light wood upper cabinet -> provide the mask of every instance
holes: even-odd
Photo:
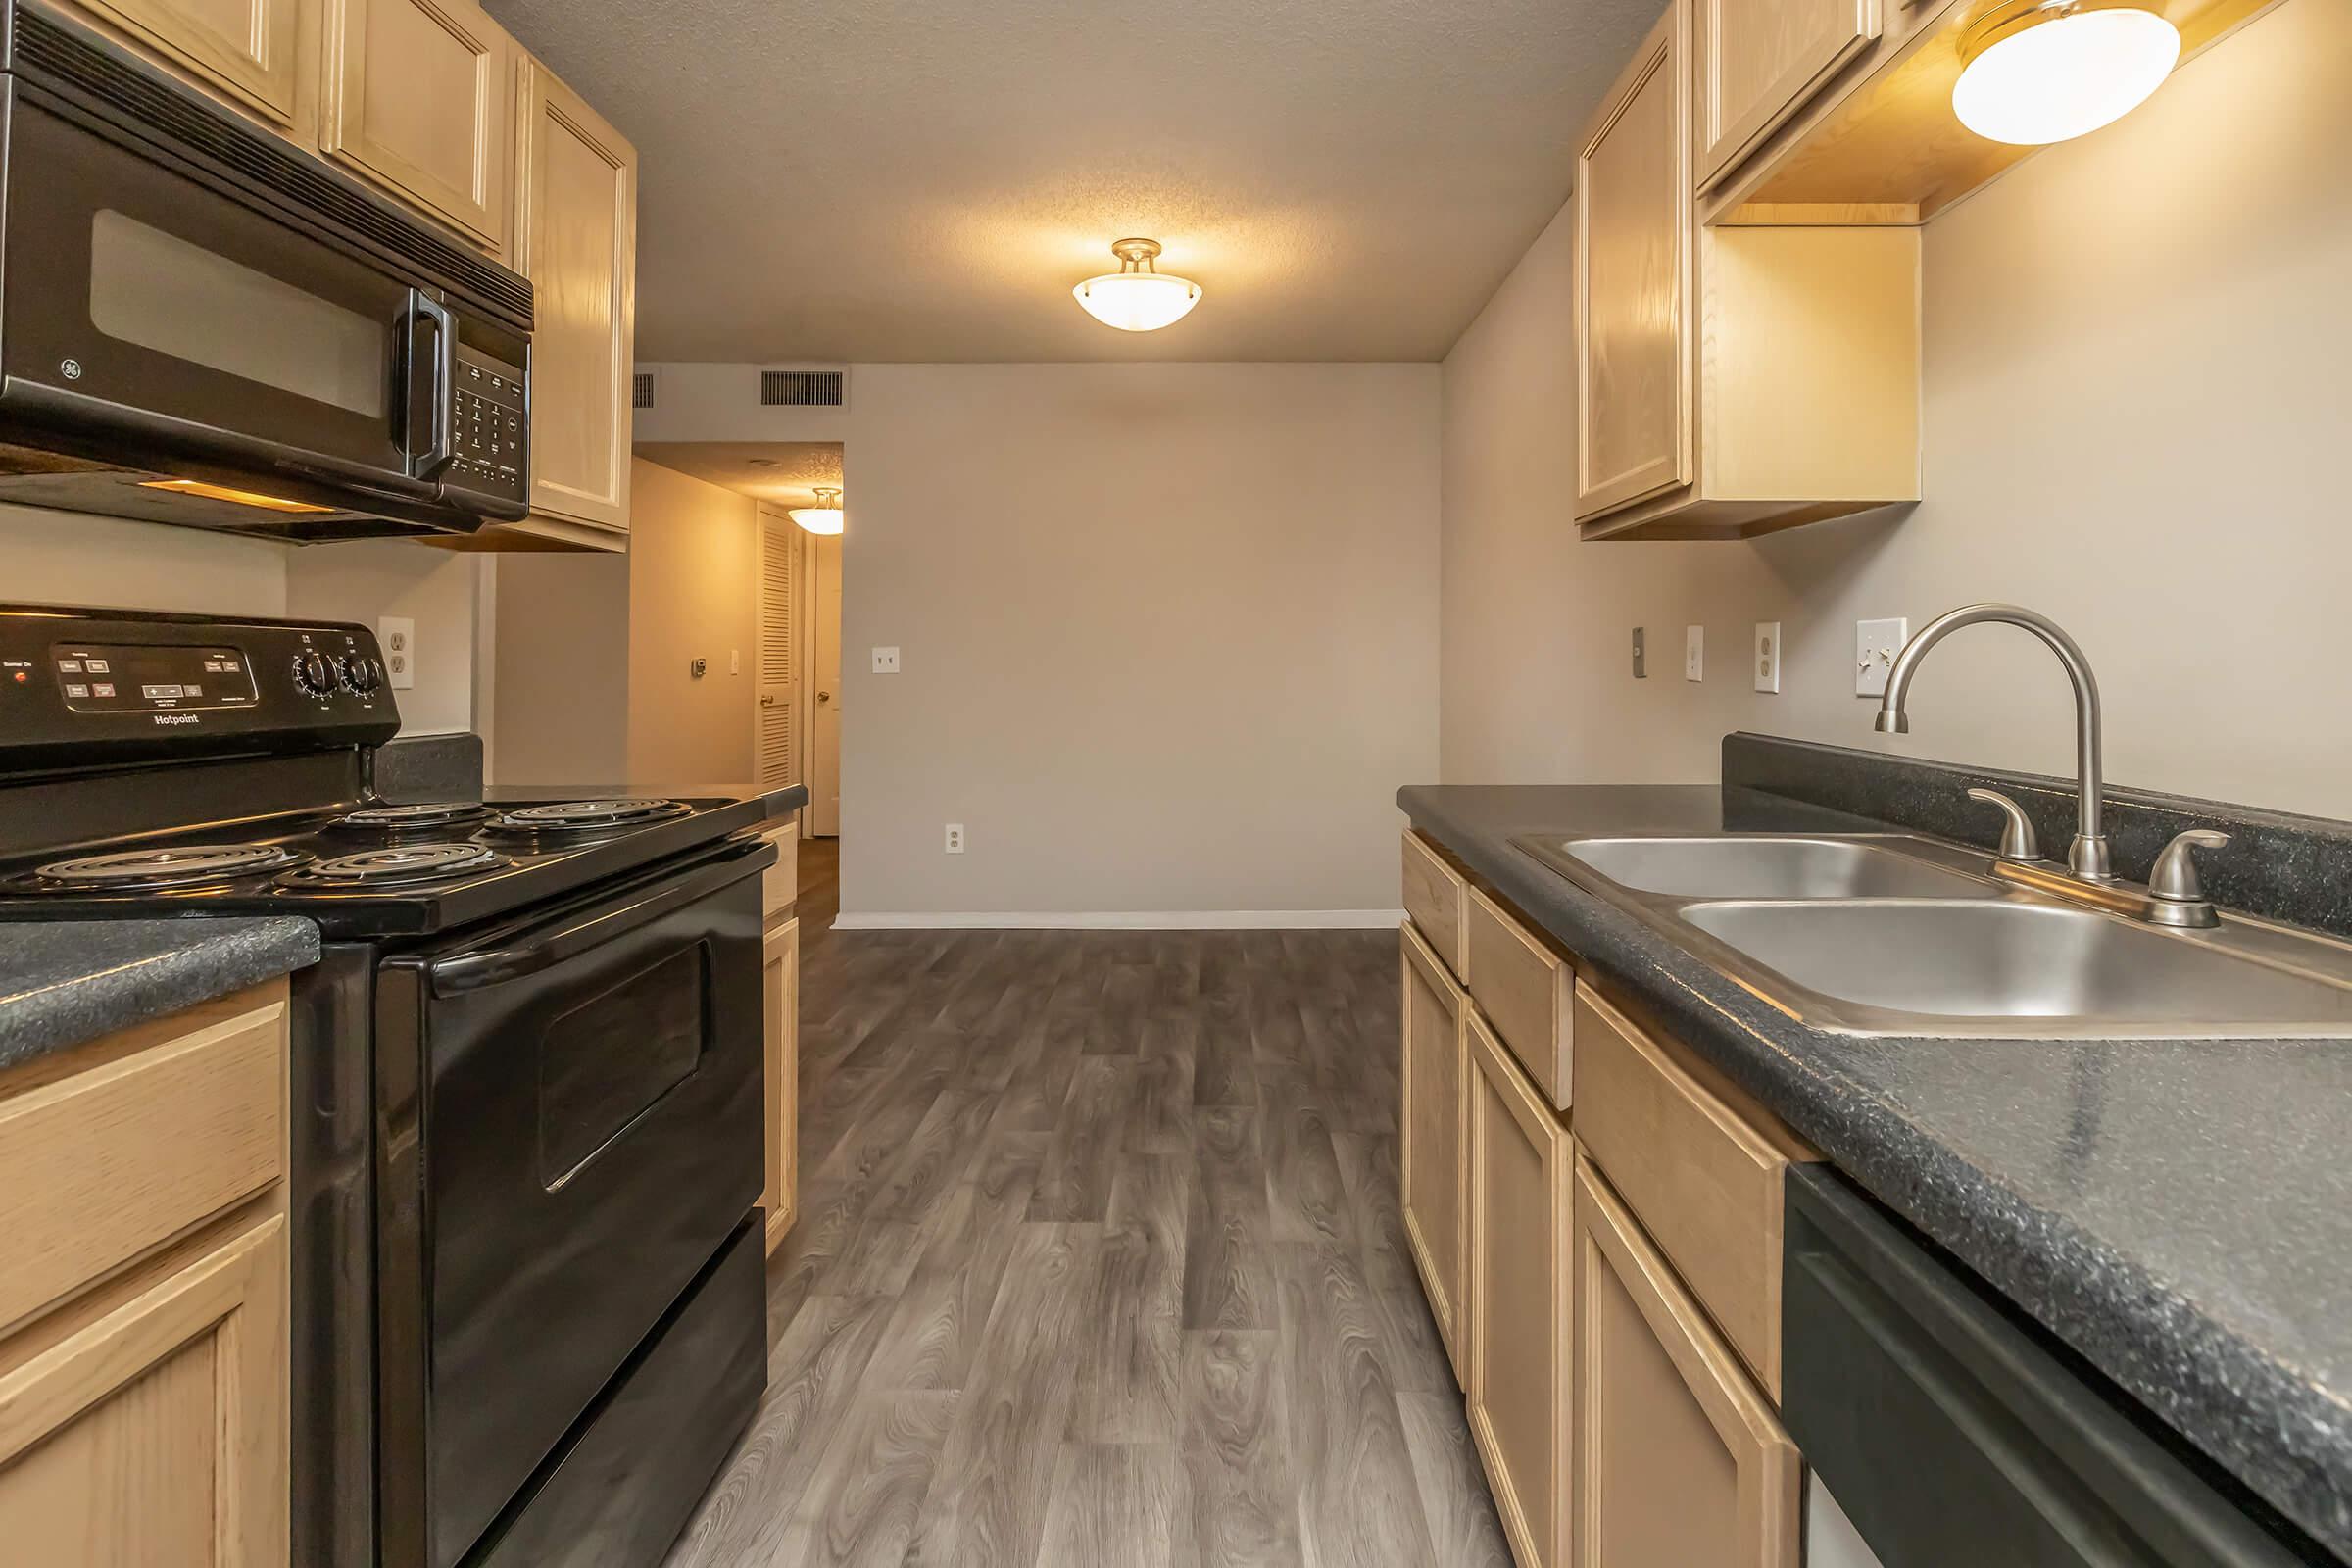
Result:
[[[1468,1359],[1463,1311],[1463,1284],[1465,1264],[1466,999],[1419,932],[1408,923],[1400,933],[1402,985],[1401,1141],[1401,1202],[1404,1230],[1435,1319],[1458,1381],[1465,1380]]]
[[[1474,1010],[1469,1018],[1469,1257],[1467,1287],[1470,1355],[1468,1421],[1501,1520],[1521,1568],[1568,1568],[1572,1312],[1571,1238],[1573,1148],[1567,1129]],[[1635,1557],[1606,1559],[1619,1563],[1713,1562],[1708,1558]]]
[[[1839,68],[1880,34],[1880,0],[1694,0],[1696,156],[1698,188],[1707,189],[1740,157],[1792,115]]]
[[[763,941],[765,1078],[766,1180],[760,1203],[765,1211],[765,1248],[772,1254],[797,1218],[798,1135],[798,1083],[799,930],[797,917],[770,926]]]
[[[1674,0],[1600,106],[1580,146],[1574,201],[1573,313],[1578,360],[1579,430],[1576,516],[1581,520],[1690,481],[1691,466],[1690,307],[1693,212],[1689,174],[1687,9],[1684,0]]]
[[[304,46],[315,35],[305,24],[318,15],[319,0],[77,0],[85,9],[151,46],[161,55],[283,127],[295,128],[305,74]]]
[[[1574,1538],[1579,1568],[1624,1568],[1653,1564],[1704,1564],[1711,1568],[1798,1568],[1801,1459],[1778,1418],[1632,1216],[1592,1164],[1580,1160],[1574,1182]]]
[[[10,1560],[68,1568],[274,1568],[288,1561],[286,1250],[283,1219],[273,1214],[29,1355],[0,1359],[0,1537]]]
[[[535,287],[530,503],[535,514],[606,530],[628,527],[631,445],[637,158],[634,148],[542,65],[518,51],[517,87],[520,105],[516,153],[515,265]]]
[[[326,0],[322,151],[469,237],[488,254],[503,255],[509,243],[513,72],[511,39],[473,0]]]
[[[1573,247],[1573,314],[1580,402],[1577,516],[1585,538],[1738,538],[1919,497],[1919,241],[1916,231],[1819,227],[1698,227],[1692,183],[1690,18],[1694,3],[1728,12],[1738,0],[1674,0],[1598,111],[1581,145]]]

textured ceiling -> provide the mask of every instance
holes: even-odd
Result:
[[[816,484],[843,488],[843,444],[835,442],[798,443],[643,442],[634,446],[635,455],[656,464],[754,498],[793,505],[813,505]]]
[[[638,353],[646,361],[1434,360],[1442,356],[1567,194],[1580,123],[1660,7],[1661,0],[1185,0],[1128,7],[1088,0],[487,0],[493,13],[632,139],[641,154]],[[1163,240],[1163,268],[1200,280],[1205,297],[1188,319],[1155,334],[1122,334],[1091,321],[1068,295],[1072,283],[1114,267],[1106,246],[1128,233]]]

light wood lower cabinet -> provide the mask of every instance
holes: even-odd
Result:
[[[283,1218],[271,1215],[59,1340],[0,1368],[0,1541],[8,1560],[59,1568],[281,1568],[288,1554],[286,1247]]]
[[[1591,1161],[1578,1161],[1574,1196],[1574,1538],[1577,1568],[1642,1568],[1673,1563],[1727,1568],[1798,1568],[1801,1460],[1774,1411],[1662,1257]]]
[[[1500,1518],[1521,1568],[1567,1568],[1569,1561],[1568,1467],[1572,1451],[1569,1399],[1572,1357],[1570,1234],[1573,1151],[1568,1129],[1474,1010],[1467,1029],[1472,1069],[1469,1092],[1468,1419]],[[1649,1561],[1626,1557],[1626,1568]]]
[[[288,1560],[288,1251],[283,1182],[286,986],[278,981],[0,1072],[0,1561],[51,1568],[284,1568]]]
[[[770,926],[763,940],[765,1060],[766,1181],[760,1201],[765,1213],[765,1247],[772,1254],[797,1217],[799,934],[797,917]]]
[[[1465,1254],[1466,998],[1417,929],[1409,923],[1400,932],[1402,987],[1401,1137],[1401,1205],[1405,1234],[1457,1382],[1465,1381],[1469,1363],[1463,1312]]]

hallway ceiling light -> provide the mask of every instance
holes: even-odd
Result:
[[[791,509],[789,514],[800,527],[813,534],[830,536],[843,534],[844,529],[844,514],[840,502],[842,492],[838,487],[818,486],[812,488],[817,501],[816,506]]]
[[[1092,277],[1076,285],[1073,292],[1080,305],[1099,321],[1123,331],[1140,332],[1164,328],[1185,317],[1200,299],[1201,288],[1191,280],[1155,271],[1155,261],[1163,249],[1156,240],[1127,237],[1110,246],[1121,265],[1119,271]]]
[[[1968,128],[1991,140],[2018,145],[2040,145],[2076,138],[2112,122],[2147,99],[2164,81],[2179,59],[2181,38],[2175,24],[2148,7],[2150,0],[2003,0],[1971,24],[1959,46],[1964,69],[1953,89],[1953,111]]]

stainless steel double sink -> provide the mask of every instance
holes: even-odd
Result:
[[[1905,834],[1725,835],[1529,836],[1512,842],[1546,867],[1679,942],[1783,1011],[1816,1027],[1862,1035],[2030,1038],[2132,1037],[2352,1037],[2352,945],[2250,918],[2227,917],[2215,930],[2161,929],[2039,895],[1994,879],[1985,854]]]

